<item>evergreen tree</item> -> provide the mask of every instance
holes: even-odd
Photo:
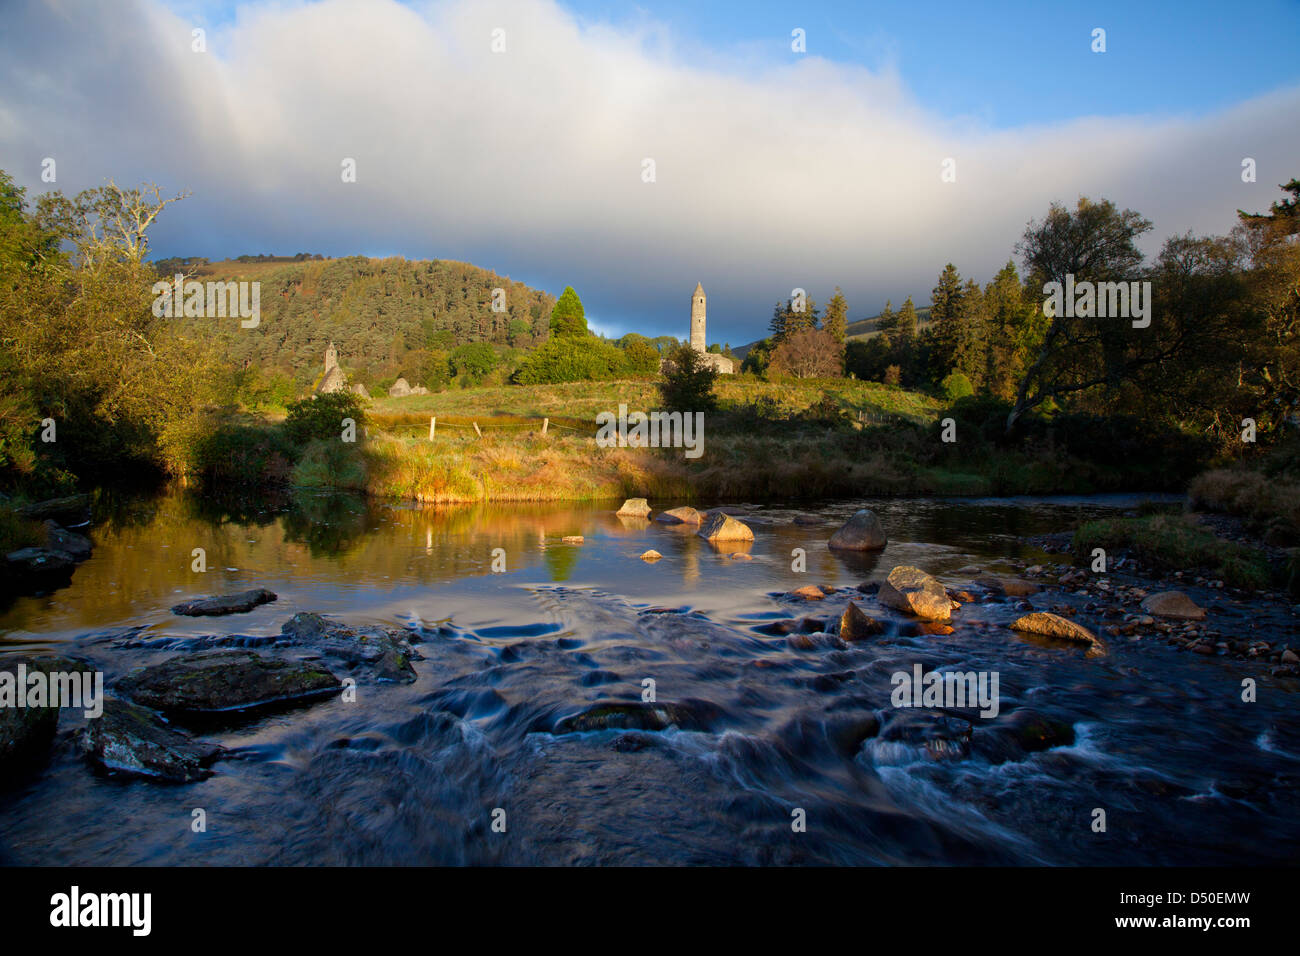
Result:
[[[580,336],[589,334],[582,303],[572,287],[566,287],[551,313],[550,332],[552,337]]]
[[[845,343],[847,320],[847,303],[840,288],[837,286],[833,295],[827,304],[823,318],[822,326],[841,347]]]

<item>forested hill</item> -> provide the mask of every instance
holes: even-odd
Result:
[[[362,256],[317,260],[303,256],[297,261],[258,256],[212,263],[195,260],[184,270],[200,282],[239,280],[260,282],[260,326],[245,330],[233,319],[187,319],[218,338],[225,356],[238,365],[288,373],[305,382],[323,369],[323,353],[331,340],[338,346],[340,364],[359,380],[375,380],[387,375],[409,373],[429,350],[449,350],[471,341],[527,348],[545,339],[554,297],[486,269],[463,263],[443,260],[411,261],[401,258],[371,259]],[[505,312],[493,312],[493,289],[505,290]],[[161,274],[173,275],[178,259],[156,263]]]

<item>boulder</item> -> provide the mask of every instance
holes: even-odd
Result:
[[[180,656],[129,675],[118,682],[117,689],[137,702],[180,718],[211,718],[241,715],[289,707],[335,694],[342,682],[319,664],[287,661],[241,650],[220,650]]]
[[[89,721],[78,739],[78,747],[94,767],[104,773],[142,778],[169,783],[187,783],[205,779],[213,773],[207,767],[225,751],[219,746],[199,741],[169,726],[151,711],[125,701],[109,699],[104,702],[104,712],[99,718]]]
[[[893,569],[880,587],[877,598],[882,604],[924,619],[943,622],[950,619],[953,602],[949,598],[945,589],[940,582],[920,569],[910,566],[900,566]]]
[[[752,530],[741,521],[719,511],[707,513],[696,535],[712,542],[745,542],[755,540]]]
[[[1022,616],[1010,625],[1011,630],[1089,646],[1088,657],[1103,656],[1106,652],[1105,647],[1095,634],[1083,626],[1051,612],[1034,612]]]
[[[658,522],[666,524],[685,524],[698,525],[702,523],[703,517],[700,512],[691,507],[683,506],[659,513],[655,519]]]
[[[559,720],[554,726],[553,733],[560,734],[611,729],[665,730],[672,726],[685,730],[708,730],[719,715],[720,709],[708,701],[689,699],[676,703],[662,703],[615,701],[611,700],[598,702],[579,713]]]
[[[994,576],[986,576],[975,579],[974,584],[980,587],[1004,596],[1019,597],[1025,597],[1039,592],[1040,588],[1036,583],[1017,578]]]
[[[0,678],[5,688],[5,698],[0,698],[0,770],[6,770],[14,766],[36,760],[45,754],[55,735],[59,718],[59,708],[52,706],[16,706],[19,674],[18,664],[25,664],[26,672],[39,671],[47,675],[53,672],[89,671],[91,667],[83,662],[60,657],[8,657],[0,660],[0,672],[7,676]],[[15,695],[13,702],[5,699],[11,693]]]
[[[814,585],[806,585],[788,593],[788,597],[811,601],[819,601],[823,600],[825,596],[821,589]]]
[[[281,638],[295,644],[308,647],[324,655],[339,659],[351,667],[366,667],[380,681],[411,683],[417,678],[411,661],[421,657],[410,644],[409,632],[397,627],[378,625],[355,628],[330,620],[311,612],[299,612],[281,627]]]
[[[73,557],[65,552],[45,548],[29,547],[8,553],[5,557],[5,574],[0,577],[9,577],[19,590],[28,591],[54,590],[69,583],[76,563]]]
[[[229,595],[215,596],[183,602],[170,608],[174,614],[185,616],[219,616],[238,613],[245,613],[263,604],[276,601],[278,596],[273,592],[260,588]]]
[[[849,518],[840,529],[835,532],[830,539],[829,546],[834,549],[864,551],[881,550],[887,546],[887,537],[879,519],[870,509],[861,509]]]
[[[627,499],[616,513],[617,515],[627,517],[648,517],[651,511],[646,498],[633,498]]]
[[[643,560],[649,562],[653,562],[662,558],[662,554],[652,549],[650,549],[642,553],[639,557]]]
[[[860,640],[883,633],[885,628],[882,622],[866,614],[855,603],[850,602],[840,618],[838,636],[845,641],[855,641]]]
[[[47,548],[52,551],[61,552],[68,555],[77,563],[90,557],[93,550],[92,542],[86,536],[66,530],[51,519],[47,519],[44,523]]]
[[[1159,617],[1178,620],[1197,621],[1206,619],[1206,611],[1197,605],[1185,594],[1179,591],[1167,591],[1150,595],[1141,602],[1141,608],[1149,614]]]

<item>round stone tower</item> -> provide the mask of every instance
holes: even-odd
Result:
[[[331,341],[325,353],[325,372],[328,373],[332,369],[338,367],[337,355],[337,351],[333,342]]]
[[[702,353],[706,352],[706,297],[701,283],[697,283],[692,299],[690,331],[690,345],[696,351]]]

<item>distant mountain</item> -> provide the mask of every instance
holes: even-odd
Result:
[[[340,365],[357,380],[372,381],[387,375],[410,374],[428,349],[450,350],[461,344],[478,341],[500,346],[531,347],[547,337],[554,296],[471,264],[442,260],[373,259],[361,256],[322,260],[304,253],[294,257],[248,256],[211,263],[197,259],[170,259],[155,263],[162,275],[170,278],[179,262],[195,281],[259,281],[261,320],[257,328],[243,329],[237,319],[185,319],[186,323],[217,340],[228,357],[239,365],[284,372],[306,382],[321,370],[325,349],[332,340],[338,349]],[[504,311],[493,311],[494,289],[504,289]]]
[[[846,340],[867,339],[879,334],[878,324],[880,313],[871,317],[850,322],[846,327]],[[930,306],[916,308],[918,319],[918,330],[929,324]],[[742,360],[757,341],[733,349],[733,353]]]

